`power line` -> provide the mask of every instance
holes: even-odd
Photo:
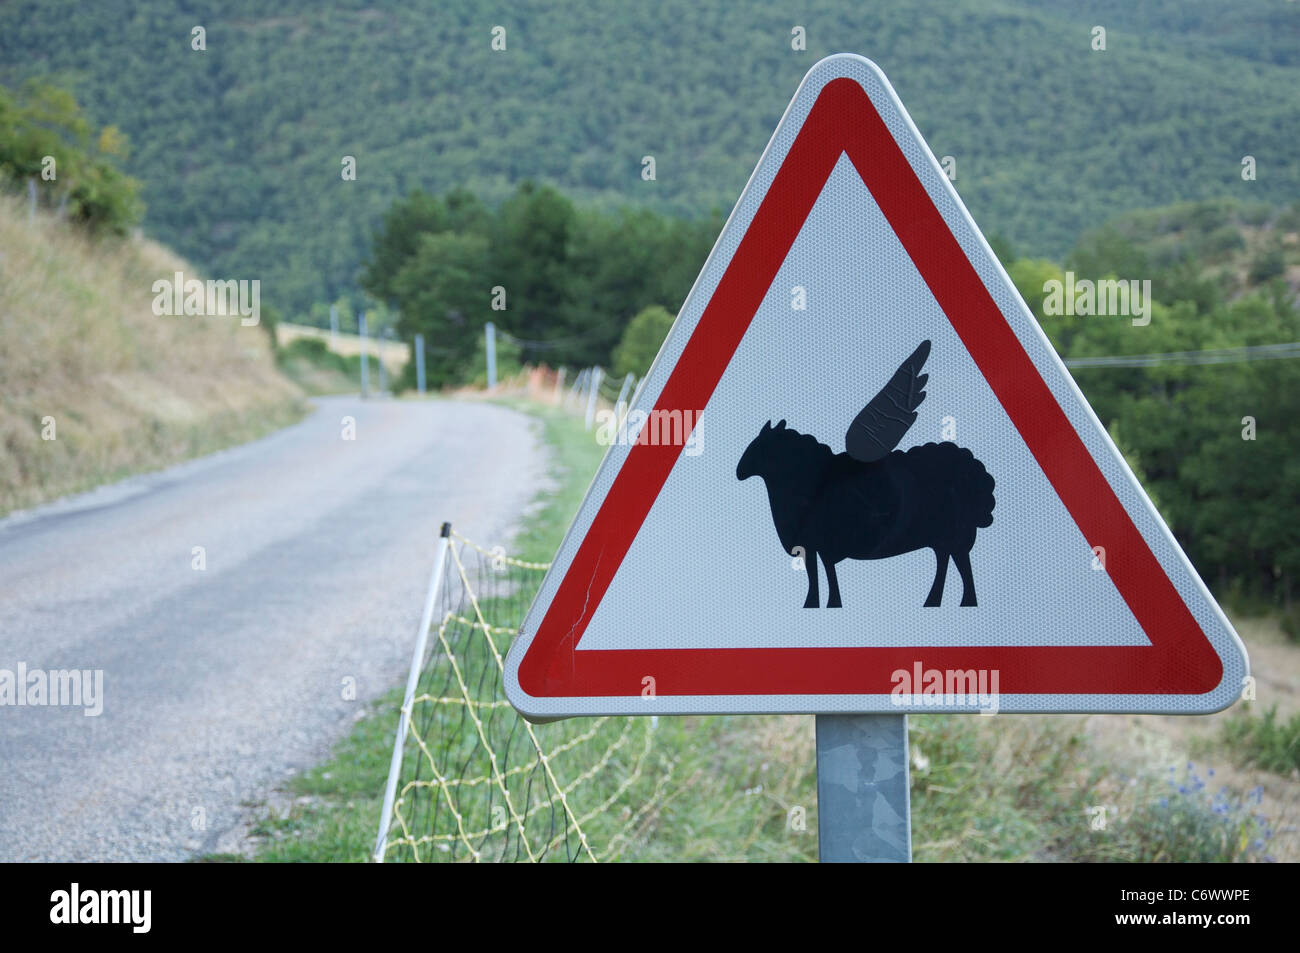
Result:
[[[542,340],[536,340],[520,338],[498,327],[497,334],[515,344],[537,351],[541,351],[561,348],[588,341],[615,323],[625,323],[622,318],[612,318],[594,326],[582,333],[565,337]]]
[[[1138,355],[1073,358],[1065,361],[1066,366],[1073,368],[1106,367],[1136,368],[1164,365],[1200,365],[1245,362],[1255,360],[1274,360],[1300,357],[1300,342],[1215,349],[1170,352]]]

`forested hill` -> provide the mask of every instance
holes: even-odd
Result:
[[[882,65],[936,153],[956,157],[956,186],[984,230],[1007,237],[1019,253],[1060,257],[1085,229],[1127,210],[1213,195],[1284,203],[1300,193],[1298,5],[1268,0],[1148,0],[1143,4],[1030,0],[860,3],[810,0],[789,9],[686,0],[647,4],[579,2],[484,4],[478,0],[422,4],[344,0],[230,0],[210,9],[172,0],[95,3],[45,0],[0,5],[0,82],[41,75],[71,87],[96,123],[120,125],[133,145],[127,170],[145,184],[146,230],[222,277],[261,277],[266,299],[293,313],[352,289],[373,228],[394,199],[417,187],[438,193],[460,184],[493,201],[527,177],[552,183],[578,198],[605,204],[629,202],[689,213],[731,207],[804,71],[820,56],[837,51],[861,52]],[[1242,181],[1241,160],[1256,156],[1258,181]],[[356,182],[340,178],[342,157],[356,156]],[[1107,26],[1106,51],[1092,50],[1094,25]],[[642,156],[655,156],[657,180],[642,180]],[[806,29],[807,51],[790,48],[795,24]],[[495,25],[506,27],[506,51],[490,49]],[[195,25],[206,30],[206,51],[190,49]]]

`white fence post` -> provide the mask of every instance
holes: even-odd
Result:
[[[600,367],[594,367],[589,380],[586,411],[585,416],[585,430],[592,430],[599,394],[599,388],[604,372]]]
[[[400,776],[404,745],[409,731],[412,704],[418,684],[425,651],[444,572],[451,527],[450,522],[443,522],[427,592],[403,701],[389,772],[378,834],[372,860],[383,863],[386,841],[391,821],[397,786]]]

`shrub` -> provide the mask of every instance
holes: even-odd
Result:
[[[1300,715],[1293,715],[1288,721],[1278,722],[1277,709],[1274,705],[1261,717],[1253,717],[1246,711],[1227,720],[1224,725],[1224,737],[1230,748],[1246,763],[1284,775],[1300,770]]]
[[[1251,264],[1248,274],[1248,278],[1252,284],[1259,284],[1280,276],[1285,272],[1285,260],[1281,246],[1273,246],[1259,254]]]
[[[105,126],[96,133],[71,94],[55,87],[29,80],[17,97],[0,87],[0,181],[22,189],[28,181],[36,182],[41,202],[91,230],[125,234],[143,215],[138,183],[118,169],[115,163],[127,155],[127,138],[114,126]],[[46,178],[47,156],[54,161],[48,167],[54,178]]]
[[[1264,816],[1254,811],[1262,799],[1262,789],[1257,788],[1245,796],[1233,794],[1224,787],[1211,796],[1206,782],[1189,762],[1180,779],[1170,767],[1169,794],[1139,808],[1117,833],[1129,848],[1128,856],[1135,862],[1221,863],[1273,860],[1266,850],[1275,833]]]

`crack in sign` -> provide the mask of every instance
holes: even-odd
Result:
[[[587,617],[587,609],[590,604],[592,588],[597,577],[600,564],[605,552],[603,544],[597,556],[587,586],[582,610],[572,622],[565,640],[572,640],[569,653],[570,677],[576,677],[576,652],[577,638],[576,633],[582,620]]]

